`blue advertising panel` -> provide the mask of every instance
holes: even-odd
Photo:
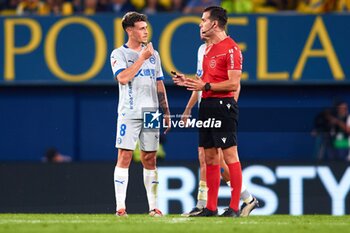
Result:
[[[1,58],[0,73],[0,84],[43,83],[47,84],[88,83],[96,83],[113,84],[113,78],[109,62],[109,55],[114,48],[122,45],[126,39],[125,34],[121,26],[121,16],[113,15],[87,17],[83,16],[61,17],[7,18],[0,18],[0,54]],[[244,71],[243,80],[249,83],[277,82],[288,83],[347,83],[350,79],[350,58],[348,41],[350,41],[350,15],[325,15],[321,16],[279,15],[252,15],[248,16],[230,16],[227,28],[229,35],[238,42],[244,54]],[[188,74],[195,74],[197,49],[200,45],[199,30],[200,16],[186,16],[178,14],[167,14],[149,17],[150,27],[150,39],[160,54],[165,75],[169,77],[171,69]]]

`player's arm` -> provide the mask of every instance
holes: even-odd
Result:
[[[158,99],[160,108],[161,108],[164,114],[164,122],[167,127],[167,128],[164,133],[165,134],[169,131],[171,127],[170,116],[170,112],[169,107],[166,90],[165,88],[164,81],[163,83],[164,77],[163,72],[161,66],[161,60],[159,55],[157,51],[155,52],[156,64],[156,70],[157,90]]]
[[[140,69],[142,65],[146,59],[140,56],[138,60],[132,65],[121,72],[115,77],[118,82],[123,85],[125,85],[134,78],[137,73]]]
[[[186,110],[187,109],[191,110],[196,103],[197,103],[198,99],[198,93],[197,91],[193,91],[191,96],[186,106]]]
[[[164,84],[162,80],[158,80],[157,83],[157,93],[158,97],[159,105],[162,110],[164,114],[166,114],[170,115],[169,107],[167,97],[166,90]]]
[[[182,115],[181,120],[185,122],[186,122],[188,118],[191,113],[191,111],[193,107],[197,102],[198,100],[198,93],[199,95],[198,91],[193,91],[191,96]]]
[[[143,64],[147,59],[153,55],[154,51],[153,47],[151,42],[147,44],[147,45],[141,52],[139,58],[129,67],[123,70],[123,71],[116,75],[115,79],[116,78],[120,84],[125,85],[134,78],[137,73],[140,69]]]
[[[170,129],[171,126],[170,121],[170,112],[167,97],[166,90],[164,84],[165,83],[161,80],[158,80],[157,83],[157,93],[158,97],[159,105],[162,110],[164,114],[165,124],[168,128],[166,129],[164,133],[166,134]]]

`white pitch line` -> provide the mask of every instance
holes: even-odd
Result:
[[[191,221],[191,219],[187,218],[172,218],[170,222],[168,223],[181,223]]]

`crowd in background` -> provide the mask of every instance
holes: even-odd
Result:
[[[330,108],[328,108],[321,112],[315,117],[314,126],[312,133],[316,140],[315,149],[315,155],[317,160],[324,161],[331,161],[335,160],[346,161],[350,162],[350,117],[348,104],[344,101],[335,101],[334,106]]]
[[[346,12],[350,10],[350,0],[0,0],[0,15],[60,15],[83,14],[89,15],[101,13],[124,13],[130,11],[135,11],[142,12],[148,15],[165,12],[178,12],[186,14],[190,14],[201,13],[205,7],[212,5],[220,5],[226,9],[229,13],[271,13],[283,11],[303,13],[311,13]]]

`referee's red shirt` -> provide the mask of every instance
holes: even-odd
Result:
[[[228,70],[242,70],[242,55],[241,51],[233,39],[228,37],[216,44],[207,47],[206,50],[203,61],[203,73],[202,80],[206,83],[215,83],[224,81],[228,79]],[[224,92],[202,91],[202,98],[206,98],[213,97],[217,98],[234,97],[234,91]]]

